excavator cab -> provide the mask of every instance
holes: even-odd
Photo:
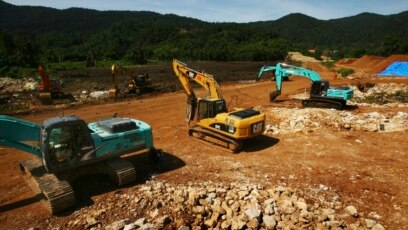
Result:
[[[317,97],[326,96],[327,94],[327,92],[330,87],[329,82],[326,80],[319,80],[321,81],[316,81],[312,82],[311,90],[310,93],[310,97]]]
[[[198,120],[200,120],[206,118],[214,118],[217,114],[222,113],[226,113],[227,111],[227,107],[224,99],[214,100],[202,99],[198,101]]]
[[[44,165],[48,171],[53,173],[58,172],[83,165],[84,162],[91,159],[96,158],[96,154],[94,144],[86,123],[82,120],[75,116],[69,116],[67,117],[58,117],[47,120],[43,123],[40,138],[41,144],[41,150],[43,154]]]
[[[226,104],[224,99],[212,100],[205,99],[201,99],[198,103],[198,120],[199,120],[207,118],[213,118],[218,114],[227,112],[227,109]]]

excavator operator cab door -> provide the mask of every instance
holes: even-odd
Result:
[[[43,154],[43,160],[47,171],[54,173],[77,167],[81,165],[84,165],[85,161],[96,158],[96,153],[93,141],[86,124],[84,121],[74,116],[54,118],[44,121],[41,137],[41,150]],[[51,123],[46,122],[51,120]]]
[[[198,107],[198,118],[199,120],[207,118],[214,118],[217,114],[227,112],[227,110],[225,100],[222,99],[213,101],[211,100],[201,99],[203,100],[199,100]]]
[[[312,82],[312,84],[310,94],[311,97],[317,97],[326,96],[329,88],[329,82],[325,80],[320,80],[322,81],[316,81]]]

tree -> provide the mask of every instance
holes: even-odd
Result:
[[[39,63],[40,51],[39,47],[36,43],[35,38],[24,33],[24,32],[21,31],[14,34],[14,36],[13,41],[14,39],[15,48],[13,52],[14,53],[12,57],[14,58],[15,65],[26,67],[37,67]]]
[[[383,54],[386,56],[388,56],[392,54],[403,54],[408,53],[408,43],[404,40],[401,37],[401,36],[395,33],[393,33],[386,36],[385,35],[384,41],[382,46]]]
[[[147,59],[146,61],[143,50],[140,48],[142,47],[132,46],[132,48],[127,51],[125,58],[135,64],[145,64],[147,63]]]
[[[15,50],[15,46],[12,39],[11,35],[6,32],[1,28],[0,29],[0,67],[1,65],[3,69],[4,68],[11,64],[12,59],[10,59],[10,58],[13,53],[14,48]]]

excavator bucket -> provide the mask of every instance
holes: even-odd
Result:
[[[118,94],[118,90],[115,88],[111,88],[111,90],[110,88],[108,92],[109,94],[109,98],[113,99],[117,98]]]
[[[186,117],[186,121],[190,121],[194,120],[197,104],[197,99],[194,94],[187,97]]]
[[[274,91],[270,93],[270,101],[274,101],[281,93],[281,91]]]
[[[47,92],[43,92],[39,94],[39,98],[41,102],[41,103],[46,104],[52,104],[52,100],[51,93]]]

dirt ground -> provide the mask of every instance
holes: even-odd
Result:
[[[406,194],[408,183],[408,144],[406,140],[407,131],[389,132],[376,132],[341,130],[326,128],[306,133],[302,132],[264,136],[245,142],[244,150],[238,154],[233,154],[200,143],[188,136],[184,117],[186,97],[182,91],[172,92],[163,91],[156,94],[124,99],[117,101],[107,100],[103,102],[70,106],[63,109],[38,109],[26,114],[18,114],[14,116],[41,123],[44,119],[63,114],[75,114],[87,121],[94,121],[117,113],[123,117],[131,117],[145,121],[152,126],[155,146],[165,151],[164,171],[154,179],[179,184],[184,184],[190,181],[198,182],[211,181],[231,182],[238,181],[249,181],[266,185],[283,183],[299,190],[310,200],[318,199],[312,191],[322,185],[330,189],[324,192],[326,196],[337,196],[344,204],[355,206],[360,215],[369,217],[370,213],[377,213],[379,217],[378,221],[387,229],[405,229],[408,224],[408,198]],[[67,222],[73,219],[76,211],[107,199],[120,190],[107,182],[102,178],[95,177],[85,178],[75,184],[74,188],[79,197],[79,204],[73,209],[56,216],[50,216],[20,176],[18,172],[17,161],[31,157],[28,153],[0,146],[0,229],[27,229],[34,227],[41,229],[48,229],[51,223],[63,230]],[[274,124],[278,122],[270,111],[274,108],[300,108],[300,101],[289,99],[290,95],[303,92],[310,85],[306,79],[294,78],[285,83],[283,93],[278,102],[269,102],[269,92],[274,88],[274,83],[268,80],[243,84],[227,82],[230,78],[238,77],[245,80],[254,79],[262,63],[222,63],[212,64],[194,63],[194,67],[198,66],[204,68],[210,73],[222,77],[220,83],[223,95],[230,107],[236,106],[246,108],[257,107],[267,114],[267,124]],[[140,186],[148,177],[148,164],[146,154],[131,157],[138,170],[138,182],[130,186]],[[169,64],[142,68],[152,76],[161,76],[165,79],[178,84]],[[408,112],[408,107],[374,107],[366,106],[350,110],[354,114],[374,112],[387,113]],[[386,83],[393,82],[408,84],[408,79],[394,78],[370,78],[365,81]],[[354,84],[357,82],[346,79],[331,77],[331,85]],[[114,213],[110,213],[108,219],[121,219]],[[77,79],[78,90],[85,82]],[[202,90],[198,90],[199,95],[206,94]]]

